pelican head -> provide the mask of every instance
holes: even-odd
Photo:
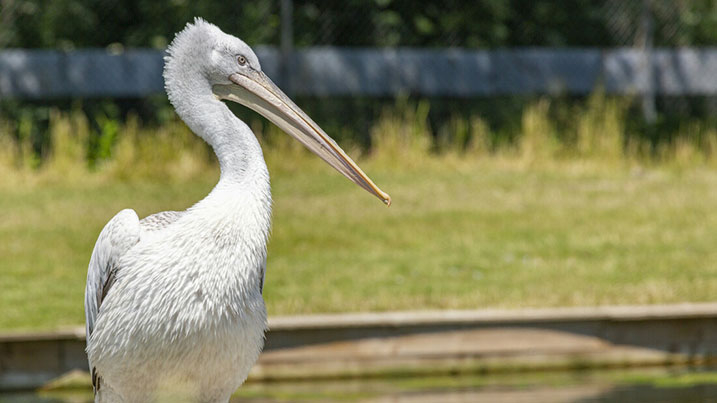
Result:
[[[169,49],[165,73],[165,80],[180,80],[184,77],[189,80],[199,77],[205,77],[215,97],[241,104],[261,114],[297,140],[322,159],[353,182],[377,197],[389,206],[391,202],[390,196],[379,188],[339,146],[336,142],[323,131],[319,126],[276,86],[262,70],[257,56],[247,44],[238,38],[224,33],[216,26],[201,19],[197,19],[177,35]],[[173,63],[175,53],[179,51],[194,53],[181,60],[192,60],[192,63]],[[179,74],[179,69],[191,69],[195,74]],[[187,84],[180,82],[171,87],[181,88]],[[170,100],[175,96],[167,84]],[[182,43],[191,43],[195,46],[182,46]]]

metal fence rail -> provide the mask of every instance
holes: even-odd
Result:
[[[299,49],[283,59],[277,47],[259,47],[257,53],[267,74],[280,82],[290,82],[292,93],[299,95],[338,96],[348,95],[387,96],[406,94],[430,96],[469,97],[514,94],[588,94],[601,85],[608,93],[628,94],[689,95],[717,95],[717,48],[658,49],[649,54],[635,48],[602,49],[571,49],[537,48],[480,51],[456,49],[433,50],[404,48],[387,49],[311,48]],[[46,50],[0,50],[0,98],[43,99],[66,97],[140,97],[163,91],[162,68],[162,52],[155,50],[129,50],[116,55],[97,48],[69,52]],[[287,60],[291,68],[282,70],[281,60]]]

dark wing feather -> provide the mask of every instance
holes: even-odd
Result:
[[[263,289],[265,281],[266,267],[267,263],[266,256],[263,260],[261,267],[261,273],[260,286],[260,293],[263,294]]]

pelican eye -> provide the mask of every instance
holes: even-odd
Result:
[[[240,55],[238,57],[237,55],[237,60],[238,64],[242,66],[246,65],[247,61],[247,60],[244,56]]]

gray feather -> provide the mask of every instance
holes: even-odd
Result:
[[[184,212],[182,211],[164,211],[146,217],[139,222],[143,230],[148,231],[154,231],[162,229],[166,227],[174,222],[181,217]]]

